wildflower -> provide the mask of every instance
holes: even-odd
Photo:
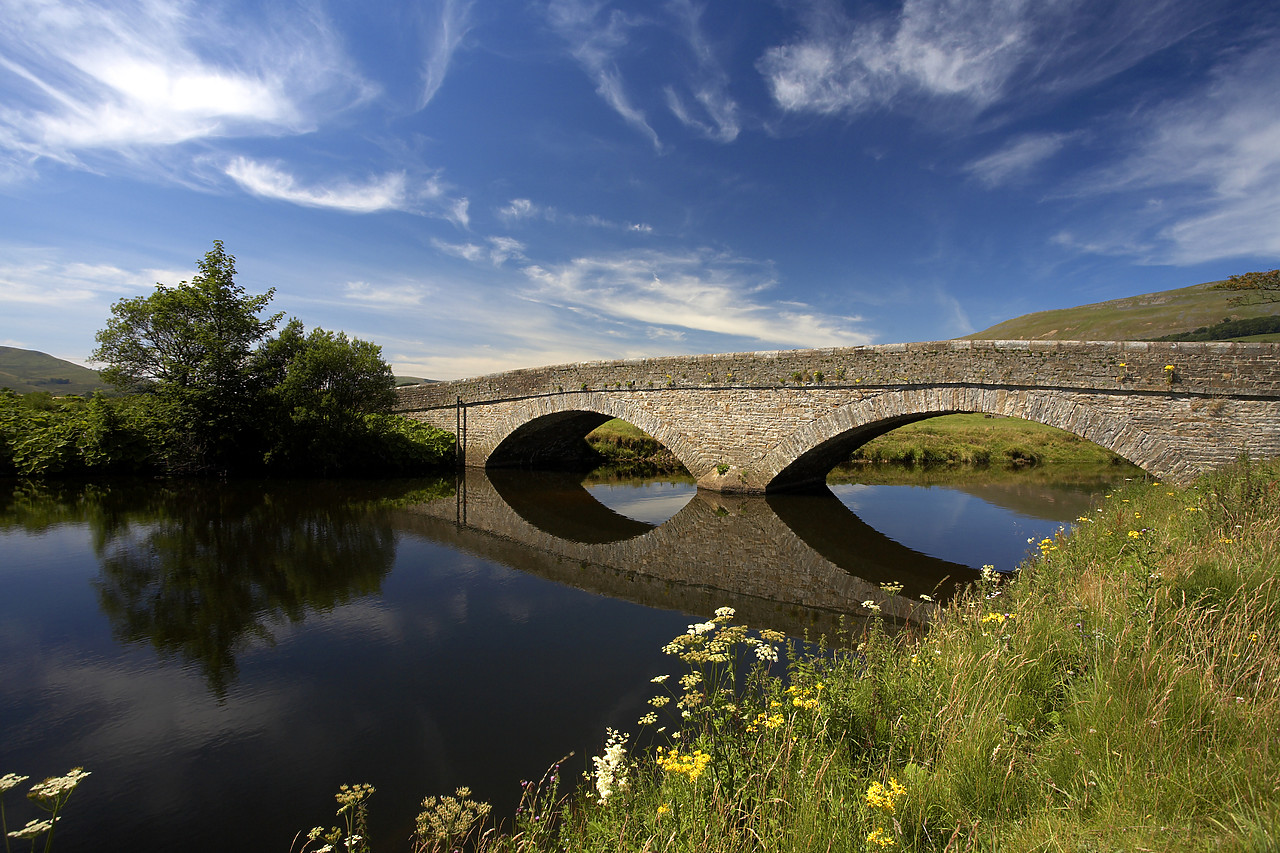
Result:
[[[758,660],[772,662],[777,662],[778,658],[778,651],[776,646],[770,645],[762,644],[755,647],[755,652]]]
[[[32,787],[27,796],[34,801],[45,803],[55,802],[68,796],[90,772],[80,767],[76,767],[63,776],[48,778]]]
[[[864,608],[871,612],[873,615],[881,612],[881,607],[874,600],[864,600],[861,604],[863,608]]]
[[[762,640],[772,643],[780,643],[785,639],[785,635],[782,633],[772,629],[762,629],[759,633]]]
[[[704,771],[711,759],[709,755],[699,748],[684,756],[676,749],[666,752],[659,746],[658,755],[658,765],[665,773],[687,776],[690,781],[696,781]]]
[[[926,594],[921,594],[919,597],[921,601],[931,603],[935,601],[930,595]]]
[[[890,778],[888,787],[878,781],[872,782],[865,795],[865,799],[868,806],[893,815],[896,811],[896,804],[906,792],[905,787],[895,779]]]
[[[669,813],[672,810],[669,804],[664,803],[659,805],[656,811],[659,816]]]
[[[648,712],[638,720],[638,724],[643,726],[652,725],[657,721],[656,713]]]
[[[605,747],[603,755],[591,758],[595,768],[595,783],[600,803],[605,805],[616,792],[626,791],[628,787],[625,744],[629,736],[608,728]]]
[[[1175,370],[1175,366],[1171,364],[1166,364],[1163,369],[1166,371],[1170,371],[1170,372]]]
[[[867,844],[869,848],[887,849],[895,844],[895,840],[882,827],[876,827],[867,837]]]
[[[1143,537],[1143,531],[1137,530],[1130,530],[1127,534],[1128,537],[1132,539],[1138,539]]]
[[[904,586],[900,583],[890,582],[880,584],[882,590],[890,596],[896,595],[901,592]]]
[[[10,773],[0,777],[0,793],[7,791],[28,779],[28,776],[20,776]]]
[[[655,677],[651,679],[651,683],[660,684],[666,681],[670,677],[666,673]]]
[[[649,699],[649,704],[656,708],[661,708],[670,702],[670,697],[664,696],[656,696]]]
[[[57,818],[42,820],[31,820],[21,829],[9,832],[7,836],[21,840],[31,840],[52,829],[54,822]]]
[[[735,613],[735,609],[731,607],[720,607],[715,612],[715,617],[722,619],[730,619],[734,617]]]

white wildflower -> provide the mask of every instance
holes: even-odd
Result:
[[[595,785],[601,803],[605,805],[615,793],[625,791],[628,787],[625,744],[630,736],[608,728],[606,732],[606,742],[603,755],[592,758],[595,769]]]

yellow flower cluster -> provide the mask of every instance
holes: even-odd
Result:
[[[993,612],[983,616],[980,621],[985,624],[994,622],[1002,625],[1008,620],[1014,618],[1015,614],[1007,613],[999,613]]]
[[[881,827],[876,827],[866,838],[868,848],[875,849],[886,850],[894,846],[895,842],[894,838]]]
[[[880,810],[890,814],[895,814],[897,802],[906,794],[906,788],[894,778],[891,778],[887,787],[878,781],[872,782],[865,795],[866,802],[871,808]]]
[[[681,754],[677,748],[667,752],[658,747],[658,765],[665,773],[686,775],[692,781],[696,781],[710,762],[711,757],[700,749],[696,749],[690,754]]]
[[[745,729],[749,732],[756,732],[761,730],[761,728],[769,730],[779,728],[784,724],[785,720],[784,716],[780,713],[769,714],[768,712],[760,712],[754,720],[749,723]]]
[[[812,691],[806,688],[793,685],[787,688],[787,693],[792,696],[792,702],[793,706],[806,710],[816,711],[820,707],[819,696],[825,685],[818,681]]]

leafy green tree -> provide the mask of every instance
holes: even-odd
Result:
[[[167,441],[171,468],[224,469],[244,460],[246,425],[252,421],[252,404],[259,389],[252,356],[256,346],[274,329],[282,314],[260,317],[275,293],[248,295],[235,281],[235,258],[226,252],[221,241],[214,241],[214,248],[198,263],[199,274],[173,288],[159,283],[152,295],[117,301],[106,328],[97,334],[98,347],[91,357],[108,365],[101,373],[104,379],[124,391],[141,391],[157,395],[167,412],[165,419],[174,428]]]
[[[305,335],[302,323],[294,319],[263,347],[258,358],[268,385],[267,395],[281,415],[273,421],[277,435],[270,452],[274,461],[326,472],[340,469],[351,454],[353,444],[363,442],[369,430],[365,415],[389,412],[395,401],[394,378],[377,344],[317,328]]]

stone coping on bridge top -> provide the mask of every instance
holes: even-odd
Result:
[[[1022,340],[949,340],[811,349],[662,356],[580,362],[519,369],[465,379],[399,388],[400,412],[453,405],[460,396],[465,403],[517,396],[593,391],[645,391],[665,388],[843,386],[870,388],[954,384],[994,386],[1153,391],[1255,397],[1280,397],[1280,347],[1279,343]]]

